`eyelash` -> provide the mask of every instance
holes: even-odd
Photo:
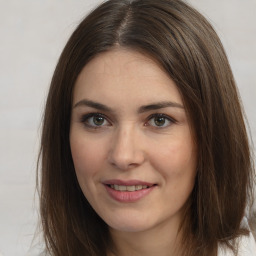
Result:
[[[106,120],[109,124],[108,118],[103,114],[99,113],[88,113],[90,114],[86,114],[82,116],[80,121],[88,128],[94,129],[98,129],[102,127],[102,125],[97,126],[96,124],[95,126],[90,124],[89,123],[89,119],[92,118],[103,118],[105,123]]]
[[[169,123],[168,125],[164,126],[156,126],[158,125],[154,126],[152,124],[152,128],[153,127],[156,129],[163,129],[170,126],[171,125],[177,123],[177,121],[173,118],[167,115],[160,113],[155,113],[157,114],[153,114],[148,117],[147,122],[145,125],[145,126],[149,126],[151,124],[148,124],[150,120],[158,118],[162,118],[166,121],[164,122],[168,121]]]
[[[82,116],[80,121],[84,124],[85,127],[92,129],[99,129],[106,126],[111,126],[111,122],[104,114],[95,112],[97,113],[92,113],[86,114]],[[163,118],[165,122],[164,124],[165,124],[167,120],[169,123],[168,125],[162,126],[155,125],[151,125],[154,129],[163,129],[170,126],[171,125],[177,123],[177,121],[173,118],[167,115],[160,113],[155,113],[157,114],[153,114],[148,117],[146,122],[144,126],[150,126],[150,124],[149,125],[150,120],[158,118]],[[103,123],[107,121],[110,124],[106,125],[95,125],[89,124],[90,118],[101,118],[103,119]]]

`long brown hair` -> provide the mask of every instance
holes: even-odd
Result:
[[[43,125],[40,157],[41,161],[40,184],[40,207],[42,227],[48,253],[55,256],[76,255],[104,256],[111,248],[112,244],[107,225],[102,221],[90,206],[80,189],[76,177],[69,145],[69,134],[73,87],[78,76],[84,66],[99,53],[118,47],[127,48],[147,54],[157,61],[175,82],[181,94],[190,119],[198,150],[197,178],[181,228],[185,231],[183,238],[184,256],[200,255],[215,256],[219,244],[226,245],[235,251],[234,239],[249,231],[240,227],[250,195],[253,167],[241,105],[233,76],[221,42],[212,27],[201,14],[180,0],[110,0],[99,6],[83,20],[74,32],[62,52],[53,76],[46,104]]]

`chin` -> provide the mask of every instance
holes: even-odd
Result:
[[[137,223],[117,223],[113,225],[111,223],[111,227],[109,224],[110,229],[111,229],[122,232],[142,232],[148,229],[149,227],[145,225],[141,225],[141,222],[139,226]]]
[[[123,232],[141,232],[150,229],[153,224],[144,216],[140,214],[136,216],[134,216],[131,214],[126,214],[126,216],[115,216],[115,218],[114,219],[110,218],[111,219],[106,219],[105,221],[110,228],[111,229]]]

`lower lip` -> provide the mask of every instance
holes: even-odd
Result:
[[[135,202],[143,198],[151,192],[156,186],[153,186],[148,188],[135,191],[130,192],[128,191],[119,191],[115,190],[110,187],[106,185],[105,186],[107,191],[110,196],[115,200],[121,202]]]

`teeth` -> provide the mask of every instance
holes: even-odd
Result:
[[[138,190],[142,189],[143,186],[141,185],[137,185],[136,184],[135,189]]]
[[[120,191],[125,191],[126,189],[127,191],[126,186],[121,185],[118,187]]]
[[[135,191],[135,186],[128,186],[126,187],[128,191]]]
[[[131,192],[143,189],[149,188],[149,186],[143,185],[137,185],[127,186],[121,185],[111,184],[110,187],[115,190],[122,191],[127,191]]]

